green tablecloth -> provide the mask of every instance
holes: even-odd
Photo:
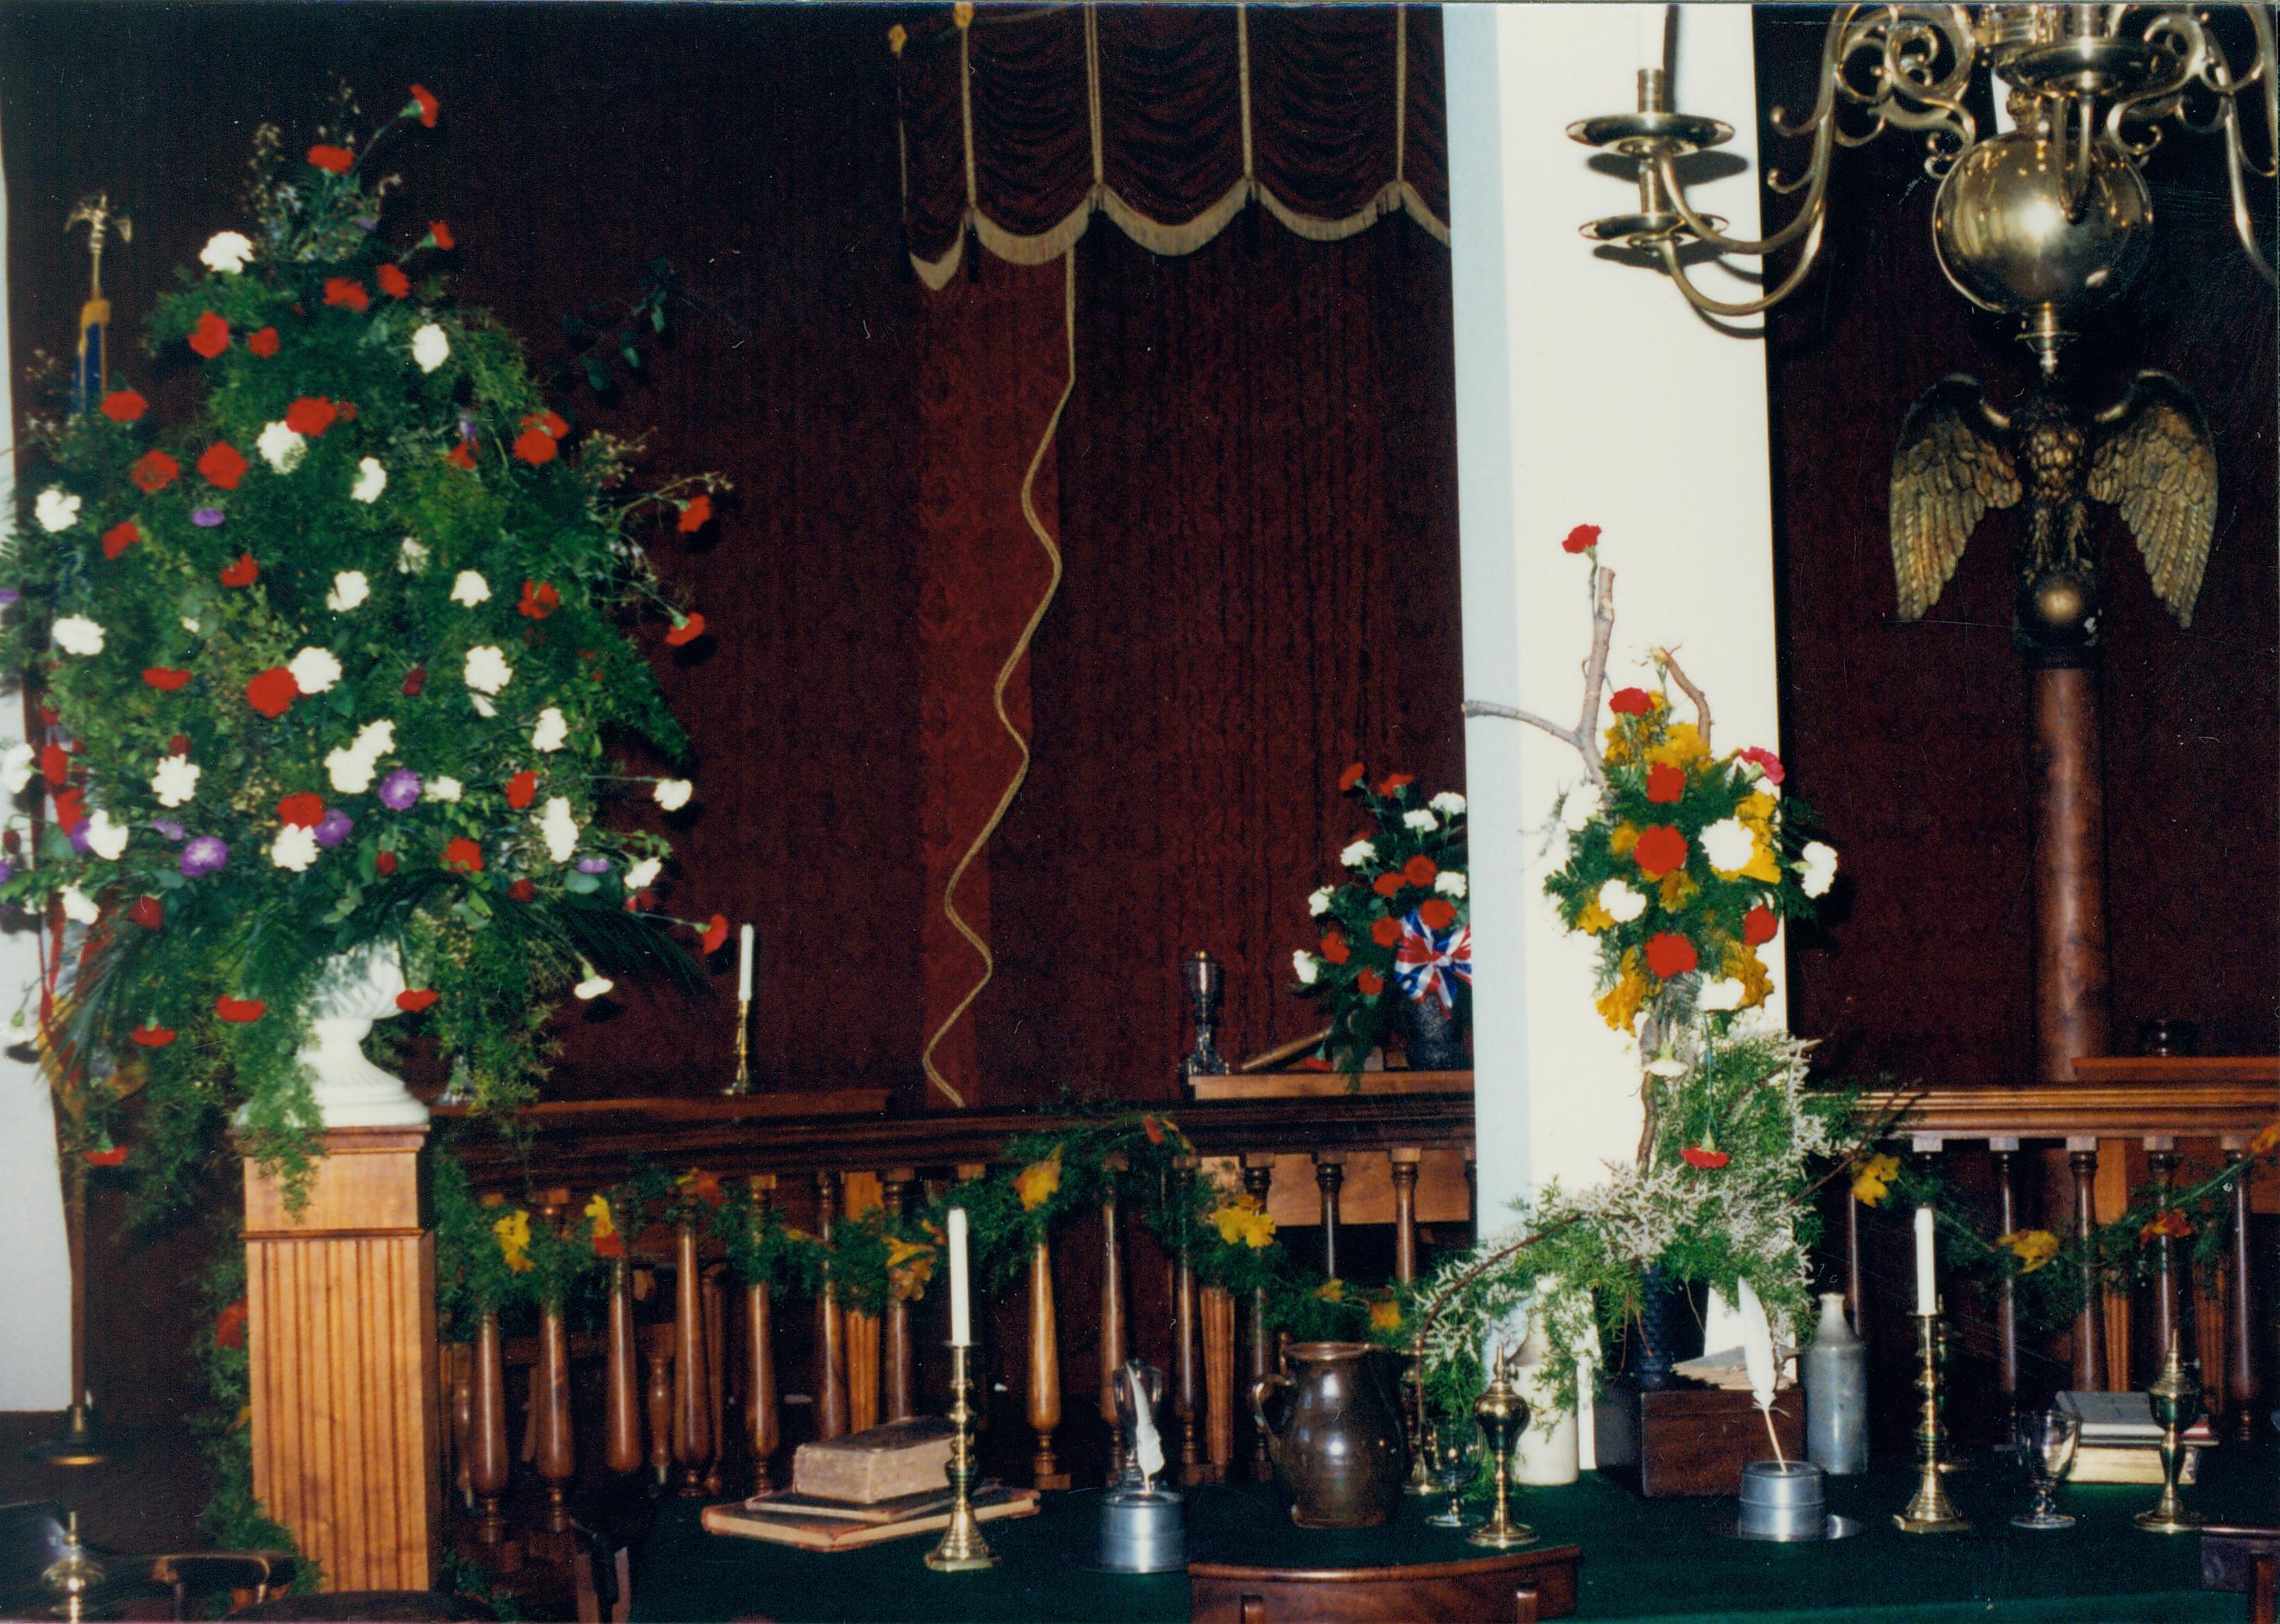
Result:
[[[2156,1492],[2145,1487],[2067,1487],[2060,1505],[2080,1520],[2073,1530],[2036,1534],[2007,1527],[2027,1497],[2022,1476],[2005,1459],[1982,1457],[1949,1488],[1974,1528],[1960,1535],[1906,1536],[1890,1520],[1912,1489],[1914,1474],[1897,1466],[1830,1484],[1831,1508],[1865,1522],[1860,1536],[1826,1544],[1782,1546],[1724,1538],[1712,1526],[1732,1501],[1647,1500],[1591,1473],[1573,1487],[1521,1493],[1519,1512],[1547,1542],[1582,1547],[1579,1619],[1687,1620],[1743,1618],[1762,1624],[1930,1624],[1968,1618],[2102,1624],[2174,1624],[2244,1617],[2244,1598],[2199,1590],[2198,1536],[2144,1534],[2130,1520]],[[1128,1577],[1097,1573],[1098,1494],[1048,1495],[1037,1517],[985,1525],[999,1566],[979,1574],[936,1575],[921,1564],[933,1535],[828,1556],[702,1533],[692,1502],[668,1505],[638,1559],[632,1614],[636,1620],[721,1620],[750,1614],[788,1624],[815,1620],[1186,1620],[1190,1599],[1185,1576]],[[1343,1534],[1296,1529],[1266,1490],[1207,1489],[1190,1491],[1191,1555],[1248,1562],[1335,1566],[1455,1559],[1483,1554],[1455,1534],[1424,1527],[1415,1501],[1392,1526]],[[2190,1502],[2214,1517],[2243,1523],[2280,1521],[2280,1461],[2236,1446],[2214,1452]]]

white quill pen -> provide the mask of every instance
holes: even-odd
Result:
[[[1764,1306],[1748,1281],[1739,1281],[1736,1306],[1742,1342],[1741,1346],[1754,1401],[1763,1413],[1777,1462],[1786,1463],[1771,1413],[1777,1369],[1769,1322]]]

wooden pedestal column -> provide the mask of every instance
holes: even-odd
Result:
[[[435,1581],[442,1518],[434,1239],[420,1225],[417,1164],[426,1128],[340,1129],[326,1135],[304,1208],[289,1213],[281,1185],[245,1161],[248,1332],[254,1488],[268,1513],[287,1527],[333,1590],[428,1590]]]
[[[2110,969],[2105,888],[2106,859],[2096,671],[2088,665],[2045,666],[2031,672],[2034,735],[2032,773],[2035,803],[2034,893],[2037,925],[2035,1007],[2038,1083],[2069,1081],[2075,1058],[2107,1054],[2110,1037]]]

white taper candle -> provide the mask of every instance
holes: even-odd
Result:
[[[951,1294],[951,1343],[952,1346],[970,1347],[973,1343],[968,1278],[967,1210],[961,1207],[951,1207],[947,1213]]]
[[[1916,1312],[1922,1315],[1936,1313],[1937,1302],[1935,1274],[1935,1215],[1931,1206],[1918,1206],[1914,1220],[1916,1281]]]
[[[740,951],[737,997],[740,1003],[749,1003],[752,997],[756,937],[754,925],[746,922],[740,929]]]

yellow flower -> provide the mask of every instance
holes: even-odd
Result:
[[[1344,1282],[1339,1278],[1331,1278],[1316,1289],[1315,1294],[1320,1300],[1334,1304],[1343,1303],[1344,1299]]]
[[[2268,1155],[2280,1147],[2280,1121],[2262,1128],[2249,1143],[2246,1152],[2250,1157],[2260,1157]]]
[[[617,1232],[611,1206],[605,1196],[597,1193],[583,1208],[583,1215],[591,1220],[593,1238],[597,1242],[614,1235]]]
[[[1751,860],[1739,871],[1739,878],[1754,880],[1768,885],[1779,885],[1782,877],[1770,842],[1760,836],[1753,840]]]
[[[1769,835],[1772,819],[1777,804],[1773,797],[1760,791],[1744,797],[1736,808],[1735,817],[1762,835]]]
[[[533,1266],[527,1254],[531,1239],[528,1213],[516,1209],[495,1220],[492,1229],[499,1243],[503,1258],[510,1271],[517,1274],[529,1271]]]
[[[913,1301],[922,1299],[926,1284],[930,1279],[936,1254],[932,1246],[896,1237],[889,1241],[888,1269],[890,1292],[896,1300]]]
[[[959,0],[953,6],[953,19],[957,27],[962,30],[969,27],[974,16],[974,5],[968,0]]]
[[[1660,742],[1647,749],[1645,758],[1648,764],[1675,766],[1683,769],[1708,756],[1708,747],[1693,724],[1681,722],[1668,726]]]
[[[1769,971],[1756,951],[1745,943],[1730,942],[1726,946],[1722,961],[1725,974],[1743,985],[1744,995],[1740,1008],[1754,1008],[1763,1004],[1769,996],[1772,987]]]
[[[1641,831],[1634,825],[1627,821],[1616,823],[1609,832],[1608,842],[1610,853],[1618,858],[1629,855],[1637,843]]]
[[[1616,984],[1598,1000],[1597,1008],[1610,1027],[1620,1031],[1629,1031],[1649,989],[1645,978],[1641,972],[1636,950],[1625,951],[1621,960]]]
[[[1575,925],[1576,930],[1588,935],[1596,935],[1614,926],[1614,920],[1595,897],[1578,917]]]
[[[1372,1301],[1370,1308],[1370,1327],[1375,1331],[1386,1334],[1397,1332],[1402,1328],[1402,1317],[1400,1305],[1397,1299],[1389,1297]]]
[[[1699,888],[1687,874],[1683,869],[1674,869],[1664,876],[1660,887],[1663,908],[1675,912],[1683,908],[1689,900],[1698,893]]]
[[[1051,1156],[1025,1166],[1015,1177],[1015,1189],[1024,1211],[1034,1211],[1051,1198],[1060,1188],[1062,1170],[1059,1147],[1056,1148]]]
[[[1883,1154],[1863,1157],[1853,1164],[1852,1193],[1855,1199],[1872,1208],[1879,1205],[1899,1170],[1899,1162],[1895,1156]]]
[[[2058,1253],[2060,1243],[2054,1233],[2041,1229],[2027,1229],[2002,1235],[1997,1237],[1996,1244],[2011,1251],[2022,1262],[2022,1274],[2030,1274],[2049,1263]]]
[[[897,24],[889,29],[888,37],[891,53],[899,56],[907,42],[907,31],[902,24]]]
[[[1276,1227],[1275,1219],[1262,1210],[1256,1198],[1247,1194],[1223,1203],[1211,1216],[1225,1244],[1243,1243],[1253,1250],[1262,1249],[1272,1243]]]

